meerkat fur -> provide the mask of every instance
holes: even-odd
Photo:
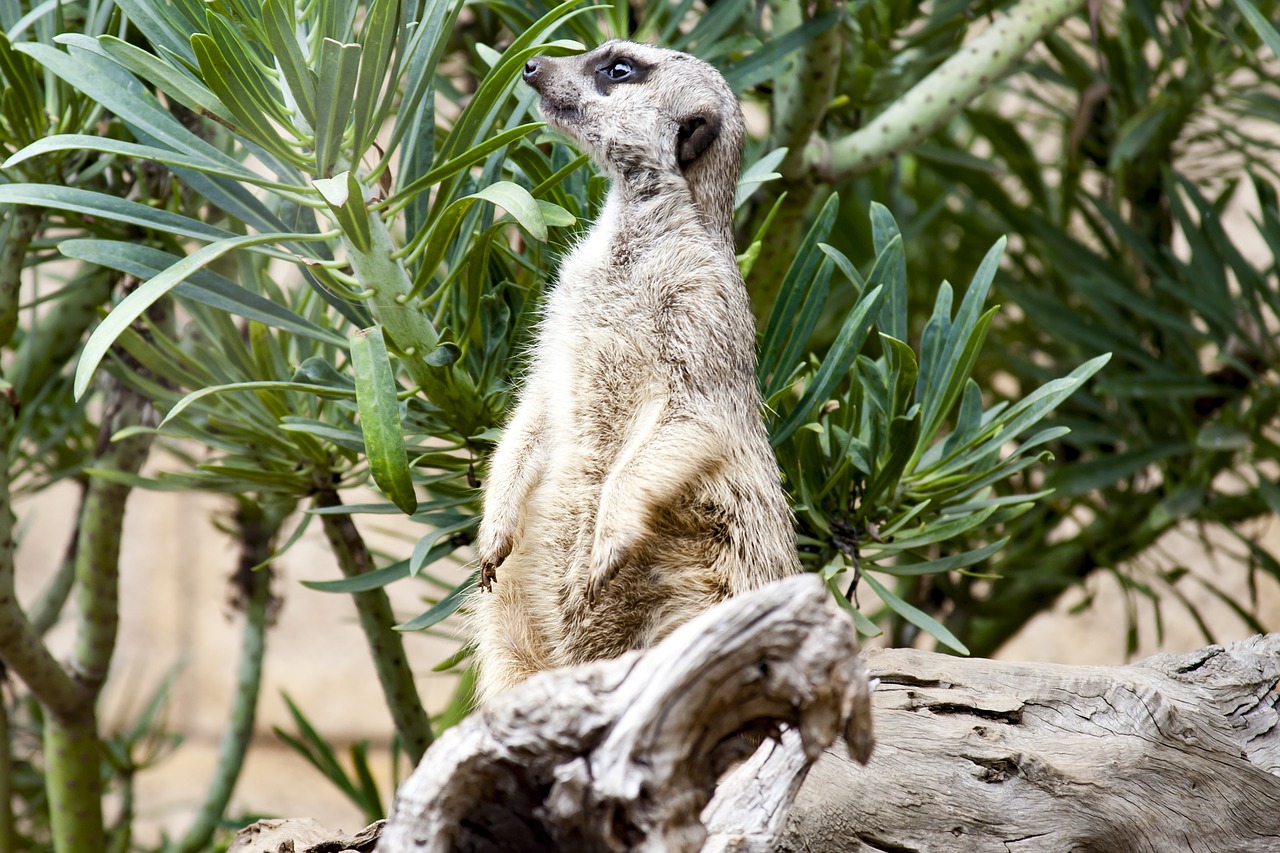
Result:
[[[480,586],[470,599],[482,701],[542,670],[607,657],[650,645],[698,613],[727,597],[799,570],[791,515],[763,423],[755,373],[755,331],[748,298],[737,264],[732,229],[733,202],[745,135],[741,109],[725,80],[712,66],[683,53],[615,40],[579,57],[531,59],[523,76],[540,93],[543,118],[588,153],[612,181],[602,212],[583,240],[568,252],[549,293],[514,413],[491,460],[476,548]]]

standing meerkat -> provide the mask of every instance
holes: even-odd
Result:
[[[713,66],[680,52],[613,40],[576,58],[533,58],[524,69],[524,80],[541,95],[540,109],[546,121],[586,151],[612,181],[602,212],[587,234],[563,259],[557,282],[549,292],[519,402],[492,459],[476,547],[480,570],[479,590],[471,597],[482,701],[544,669],[613,656],[650,645],[693,616],[727,597],[799,570],[791,515],[760,412],[753,317],[735,256],[731,217],[745,134],[741,108],[726,82]]]

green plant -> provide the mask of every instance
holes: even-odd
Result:
[[[1247,184],[1261,201],[1257,229],[1275,256],[1280,239],[1270,142],[1233,120],[1247,109],[1275,121],[1273,2],[1133,3],[1088,20],[1088,36],[1054,28],[1086,5],[1078,0],[967,3],[771,1],[765,16],[748,0],[603,5],[405,0],[287,2],[99,0],[75,7],[0,0],[0,155],[0,343],[7,349],[0,523],[12,532],[11,497],[70,476],[82,484],[81,540],[39,600],[22,609],[13,598],[12,535],[0,541],[0,659],[23,683],[6,707],[45,720],[51,743],[74,740],[85,761],[20,764],[12,779],[24,809],[15,821],[0,807],[0,835],[46,845],[41,816],[52,801],[56,850],[101,850],[107,842],[96,784],[125,785],[135,761],[102,761],[106,739],[91,716],[96,689],[77,689],[39,640],[74,591],[84,602],[77,663],[101,677],[114,626],[113,552],[130,487],[221,492],[234,500],[246,613],[240,684],[218,771],[190,831],[171,848],[200,850],[220,821],[251,730],[270,602],[265,566],[318,519],[345,577],[307,586],[353,597],[403,753],[412,761],[470,706],[466,647],[435,666],[461,674],[446,712],[428,720],[396,629],[434,631],[463,605],[473,580],[441,565],[462,560],[477,523],[480,485],[557,252],[596,211],[604,186],[583,157],[540,129],[517,74],[533,53],[572,51],[616,35],[658,41],[716,61],[745,102],[769,115],[769,128],[750,142],[738,203],[743,268],[761,317],[760,374],[772,436],[796,507],[803,559],[845,602],[866,584],[885,606],[872,614],[850,609],[862,630],[909,643],[921,628],[952,648],[987,654],[1070,584],[1101,568],[1121,573],[1133,594],[1157,594],[1126,567],[1184,519],[1232,530],[1256,566],[1279,577],[1276,560],[1235,525],[1280,507],[1274,482],[1276,258],[1248,263],[1217,218]],[[385,803],[358,748],[349,773],[297,709],[295,746],[372,817]],[[424,534],[409,554],[375,554],[358,524],[379,515],[409,516]],[[1250,169],[1196,174],[1184,147],[1208,138]],[[383,588],[413,578],[427,609],[398,627]],[[138,473],[152,444],[179,460],[158,474]],[[343,491],[372,482],[387,499],[352,503]],[[1013,115],[984,92],[1017,93]],[[1017,307],[1002,314],[985,305],[993,292]],[[109,833],[117,847],[130,841],[127,820]],[[83,821],[66,820],[68,796],[83,806]],[[975,270],[962,295],[944,281]],[[1058,137],[1061,158],[1032,143]],[[1163,577],[1176,596],[1188,572]],[[1106,373],[1077,393],[1113,350]]]
[[[906,579],[953,573],[969,575],[969,568],[990,558],[1010,541],[1001,531],[1052,491],[996,493],[1004,481],[1053,457],[1043,446],[1069,433],[1065,426],[1043,428],[1011,447],[1110,358],[1103,355],[1015,401],[985,406],[979,385],[970,377],[998,308],[983,309],[1005,245],[1002,238],[985,256],[953,318],[951,285],[943,281],[917,350],[908,345],[908,290],[902,235],[885,207],[872,206],[871,217],[878,257],[864,278],[841,252],[822,242],[834,220],[839,200],[832,196],[810,229],[782,286],[762,339],[760,368],[767,401],[780,410],[770,432],[796,503],[802,555],[827,581],[842,602],[851,597],[862,579],[893,613],[962,653],[968,649],[949,629],[875,577],[879,573]],[[859,294],[825,358],[803,361],[837,269]],[[975,540],[982,544],[956,553],[939,553],[940,544]],[[848,608],[863,633],[879,634],[875,624],[853,607]],[[866,345],[873,324],[879,330],[878,356]],[[843,596],[835,583],[844,571],[852,576]]]

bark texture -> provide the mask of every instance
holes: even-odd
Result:
[[[1034,851],[1259,853],[1280,850],[1280,633],[1178,656],[1160,655],[1127,667],[1073,667],[960,659],[910,650],[868,651],[867,666],[881,682],[872,699],[879,744],[867,768],[853,767],[832,752],[811,769],[780,848],[785,851],[1019,851]]]
[[[542,674],[505,693],[440,738],[399,792],[378,848],[381,853],[425,853],[429,851],[698,851],[708,839],[701,816],[725,770],[755,752],[763,737],[787,729],[782,749],[762,746],[760,752],[779,755],[771,769],[787,777],[781,784],[739,772],[733,778],[747,789],[754,805],[742,825],[733,824],[734,809],[715,808],[718,849],[747,850],[759,843],[775,843],[807,766],[839,735],[846,737],[846,753],[865,760],[871,748],[869,690],[850,621],[833,605],[816,576],[797,576],[721,604],[681,628],[651,650],[596,664]]]
[[[811,575],[723,603],[646,653],[534,677],[442,736],[400,791],[378,847],[380,853],[432,851],[647,851],[921,853],[957,851],[1120,853],[1272,853],[1280,841],[1280,633],[1118,667],[1073,667],[963,659],[908,649],[855,653],[851,626]],[[867,767],[849,759],[868,755],[872,717],[879,741]],[[880,683],[869,697],[867,671]]]

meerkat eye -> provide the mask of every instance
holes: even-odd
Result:
[[[597,69],[598,73],[605,75],[610,81],[617,82],[622,82],[632,77],[635,73],[635,69],[632,63],[626,59],[617,59],[612,61],[605,63]]]

